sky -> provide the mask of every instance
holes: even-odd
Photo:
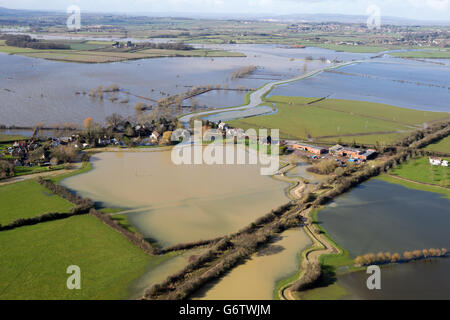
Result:
[[[204,14],[211,13],[236,14],[240,15],[251,14],[310,14],[314,13],[367,15],[369,7],[376,5],[381,10],[381,15],[422,20],[450,20],[450,0],[126,0],[4,0],[0,0],[0,6],[15,9],[33,9],[65,11],[70,5],[76,5],[80,7],[81,11],[92,12],[137,13],[147,14],[156,13],[175,13]]]

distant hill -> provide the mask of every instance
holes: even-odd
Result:
[[[362,15],[355,15],[333,14],[291,14],[293,15],[288,15],[272,16],[272,18],[277,20],[284,21],[294,21],[298,22],[300,21],[317,23],[324,22],[354,23],[366,23],[368,16]],[[381,19],[382,24],[401,25],[450,25],[450,21],[435,21],[419,20],[396,17],[386,16],[382,16]],[[270,16],[267,18],[270,19]]]
[[[99,18],[106,15],[110,16],[125,17],[128,19],[132,19],[137,16],[156,17],[166,17],[200,19],[228,19],[251,20],[271,20],[276,21],[297,23],[301,22],[320,23],[332,22],[345,23],[366,23],[368,17],[363,15],[327,14],[293,14],[287,15],[265,14],[253,14],[249,13],[235,14],[231,13],[211,14],[200,13],[164,12],[151,12],[119,13],[104,12],[100,13],[88,12],[88,16]],[[8,17],[12,18],[17,17],[33,17],[50,16],[54,17],[67,15],[62,11],[27,10],[11,9],[0,6],[0,17]],[[381,20],[382,24],[403,25],[437,25],[450,26],[450,21],[436,21],[418,20],[396,17],[382,16]]]

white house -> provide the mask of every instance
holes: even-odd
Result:
[[[434,166],[440,166],[441,164],[441,160],[440,158],[430,157],[429,160],[430,164]],[[448,163],[447,164],[448,166]]]
[[[219,130],[225,131],[229,128],[227,124],[223,122],[220,122],[218,126]]]
[[[158,140],[160,136],[159,132],[155,131],[154,130],[150,137],[152,140]]]

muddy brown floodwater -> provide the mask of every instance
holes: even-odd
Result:
[[[208,285],[194,296],[198,299],[217,300],[228,300],[232,299],[245,300],[269,300],[273,299],[273,294],[277,281],[292,275],[298,270],[299,264],[299,260],[298,253],[311,243],[310,239],[302,229],[297,229],[284,232],[279,239],[257,253],[249,260],[231,271],[222,278]]]
[[[163,245],[167,245],[213,238],[235,232],[267,213],[288,201],[284,191],[288,184],[260,174],[260,167],[256,165],[174,165],[171,160],[171,152],[118,152],[98,154],[92,157],[93,170],[87,173],[69,178],[63,181],[63,185],[106,206],[126,208],[129,220],[144,236],[153,238]]]

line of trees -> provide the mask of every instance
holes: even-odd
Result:
[[[314,284],[320,277],[322,273],[321,270],[321,266],[319,262],[315,261],[316,262],[311,262],[307,264],[302,277],[291,286],[292,291],[301,291],[306,290],[312,287]]]
[[[49,42],[45,41],[46,42],[31,38],[29,35],[2,35],[2,39],[6,40],[5,44],[9,46],[24,48],[41,49],[49,49],[66,50],[70,49],[70,46],[62,43]]]
[[[398,142],[396,145],[402,147],[409,147],[420,148],[427,144],[429,144],[441,139],[450,134],[450,121],[446,121],[448,122],[443,122],[434,124],[426,128],[421,130],[415,131]],[[417,142],[422,141],[420,144]],[[427,138],[424,140],[425,136]]]
[[[183,50],[185,51],[192,50],[196,49],[192,46],[183,42],[169,42],[167,43],[152,43],[136,44],[137,47],[140,48],[156,49],[165,50]]]
[[[94,206],[93,202],[89,199],[81,197],[73,193],[68,189],[60,185],[58,185],[49,180],[39,177],[36,181],[43,186],[48,189],[53,193],[82,208],[90,209]],[[80,208],[76,210],[81,210]]]
[[[375,264],[403,263],[408,262],[415,260],[425,259],[435,257],[443,257],[447,255],[447,248],[438,249],[434,248],[429,249],[418,250],[410,251],[405,251],[402,256],[398,253],[382,252],[377,253],[376,255],[372,253],[367,254],[356,257],[354,261],[357,266],[365,266]]]
[[[64,219],[72,216],[79,215],[88,214],[89,208],[82,206],[78,206],[72,209],[67,213],[54,212],[52,213],[47,213],[30,218],[22,218],[18,219],[7,225],[3,226],[0,223],[0,231],[12,230],[19,227],[33,225],[40,223],[58,220]]]
[[[252,73],[257,70],[257,67],[253,65],[249,65],[251,66],[243,67],[232,73],[231,80],[235,79],[242,78]]]
[[[147,254],[151,255],[157,253],[157,250],[146,240],[140,235],[132,232],[124,228],[116,221],[111,218],[111,216],[102,213],[93,208],[89,212],[89,214],[95,217],[105,224],[121,234],[132,243],[137,246],[141,249]]]

